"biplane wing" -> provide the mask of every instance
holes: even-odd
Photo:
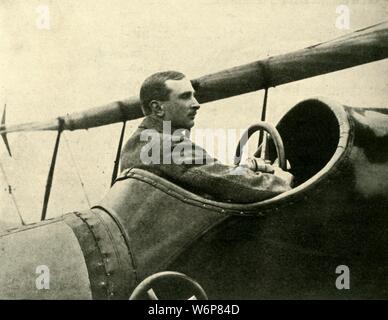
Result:
[[[388,57],[388,21],[353,32],[345,36],[297,51],[257,61],[193,79],[192,84],[196,91],[196,96],[201,104],[267,88],[273,87],[292,82],[384,59]],[[29,123],[11,126],[1,125],[0,134],[22,131],[51,130],[73,130],[86,129],[136,119],[143,117],[141,109],[141,104],[138,97],[134,96],[126,99],[86,110],[82,112],[70,114],[49,121]]]

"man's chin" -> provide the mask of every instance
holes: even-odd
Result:
[[[195,125],[194,120],[190,120],[180,124],[178,125],[174,125],[173,123],[173,129],[178,129],[191,130],[191,128]]]
[[[190,130],[195,124],[194,118],[193,121],[192,119],[189,123],[189,125],[187,129]]]
[[[182,127],[182,129],[188,130],[192,130],[191,129],[194,125],[195,124],[193,120],[186,122]]]

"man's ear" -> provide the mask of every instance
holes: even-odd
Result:
[[[150,103],[150,108],[151,106],[152,113],[160,117],[163,117],[165,113],[165,111],[163,109],[161,102],[157,100],[152,100]]]

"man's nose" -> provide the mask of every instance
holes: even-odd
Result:
[[[191,106],[192,109],[198,110],[200,107],[200,105],[196,98],[193,98],[193,102]]]

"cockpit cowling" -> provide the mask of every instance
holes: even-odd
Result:
[[[296,180],[295,188],[274,198],[255,203],[243,204],[218,202],[201,197],[151,173],[138,169],[126,170],[120,177],[100,206],[119,215],[128,234],[137,265],[140,279],[162,270],[175,270],[193,277],[204,287],[210,298],[246,298],[337,297],[344,294],[338,291],[332,280],[337,266],[345,263],[353,266],[352,277],[360,286],[350,292],[348,297],[381,297],[385,295],[385,268],[381,270],[380,265],[387,265],[388,256],[381,246],[387,240],[383,231],[388,225],[386,175],[388,168],[388,160],[384,152],[388,147],[388,115],[386,109],[356,108],[347,107],[322,99],[309,99],[297,104],[280,120],[277,127],[283,139],[287,157],[291,164]],[[270,156],[273,161],[277,157],[274,148],[270,146]],[[382,188],[370,185],[369,181],[380,184]]]

